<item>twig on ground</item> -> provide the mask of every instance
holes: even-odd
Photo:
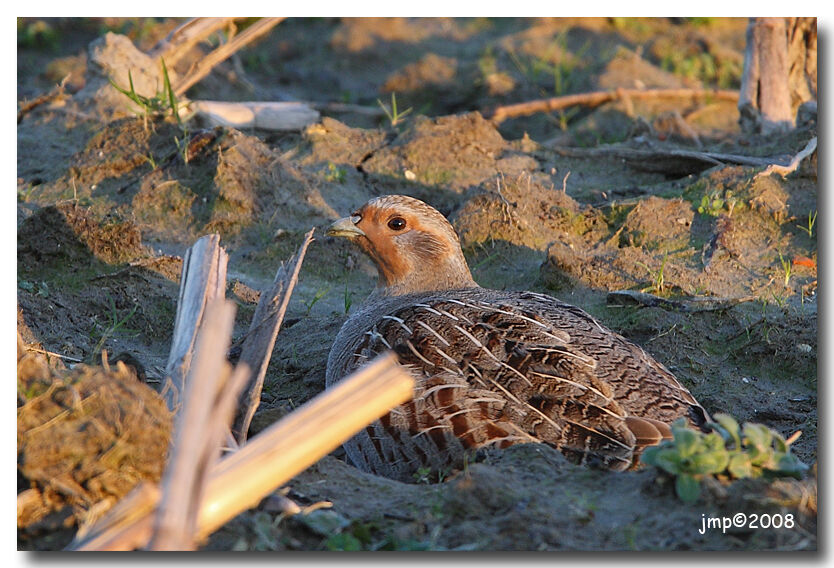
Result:
[[[755,301],[757,297],[747,296],[736,298],[699,297],[670,299],[646,293],[629,290],[609,291],[606,299],[609,307],[641,306],[648,307],[657,307],[687,313],[723,310],[744,302]]]
[[[21,103],[17,116],[17,124],[20,124],[24,117],[37,107],[63,97],[65,96],[65,87],[70,75],[68,74],[61,80],[59,84],[54,87],[48,92],[40,96],[29,102]]]
[[[767,176],[776,173],[780,174],[783,179],[789,174],[795,172],[798,168],[802,160],[811,155],[817,149],[817,136],[812,138],[800,152],[796,154],[788,165],[772,164],[768,165],[766,169],[755,176],[757,178]]]
[[[52,356],[75,363],[79,363],[83,362],[83,359],[80,359],[41,349],[27,345],[25,348],[28,351],[35,352],[47,355]]]
[[[508,119],[543,112],[549,112],[579,105],[584,106],[594,107],[613,100],[622,99],[630,102],[634,99],[677,98],[708,98],[726,100],[734,102],[738,101],[738,92],[733,90],[707,89],[619,89],[611,91],[599,91],[542,99],[498,107],[494,109],[490,116],[490,120],[496,125]]]
[[[594,148],[554,147],[554,151],[563,156],[581,158],[590,158],[609,157],[621,159],[629,166],[637,170],[672,175],[687,175],[691,173],[698,173],[713,166],[722,166],[726,163],[759,167],[768,166],[777,162],[777,159],[713,152],[684,150],[676,148],[662,149],[637,149],[618,145]]]

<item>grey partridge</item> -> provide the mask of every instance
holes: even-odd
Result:
[[[688,390],[663,366],[636,345],[608,329],[579,308],[540,293],[480,288],[473,280],[454,229],[441,213],[420,200],[395,194],[372,199],[351,215],[335,222],[326,234],[350,239],[372,258],[379,271],[378,286],[361,307],[344,323],[329,354],[326,381],[329,387],[381,352],[392,349],[417,381],[414,398],[367,427],[344,445],[349,459],[362,470],[408,482],[420,468],[442,471],[461,466],[466,451],[493,444],[501,447],[524,442],[542,442],[554,447],[576,462],[616,470],[629,469],[643,448],[671,435],[668,423],[685,416],[693,426],[702,427],[710,418]]]

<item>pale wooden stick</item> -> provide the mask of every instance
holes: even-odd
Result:
[[[217,18],[201,17],[199,18],[192,18],[172,31],[169,35],[154,47],[149,54],[154,59],[163,58],[168,66],[172,67],[193,47],[213,34],[231,25],[235,18]]]
[[[144,546],[151,537],[153,526],[153,514],[161,496],[161,491],[155,483],[144,481],[139,484],[92,526],[86,525],[80,528],[73,541],[66,549],[71,550],[95,550],[128,551]]]
[[[218,417],[214,416],[214,402],[230,373],[230,367],[225,358],[234,325],[235,303],[222,299],[217,299],[207,306],[204,320],[200,328],[194,359],[185,386],[185,396],[181,412],[177,415],[172,452],[162,480],[163,498],[158,509],[153,536],[150,545],[153,550],[189,550],[194,548],[193,537],[197,511],[199,507],[204,487],[205,473],[216,457],[216,449],[220,441],[218,436],[211,431],[216,428]]]
[[[413,396],[414,380],[397,362],[396,354],[388,352],[307,403],[254,438],[238,451],[223,459],[212,472],[198,520],[198,539],[207,536],[239,513],[255,505],[265,496],[336,448],[363,427]]]
[[[220,46],[200,60],[189,74],[177,82],[173,89],[177,97],[182,96],[192,86],[209,74],[214,67],[251,42],[267,33],[276,25],[285,19],[283,16],[273,18],[261,18],[239,34],[226,43]]]
[[[253,371],[244,396],[241,400],[241,409],[234,423],[232,430],[239,446],[246,442],[248,430],[255,412],[259,406],[263,383],[268,364],[294,288],[297,282],[300,269],[307,249],[313,239],[313,228],[306,235],[295,256],[291,258],[286,266],[282,265],[277,272],[270,290],[262,293],[248,332],[241,349],[240,361],[247,364]]]
[[[199,495],[192,490],[193,501],[188,504],[187,528],[168,532],[170,525],[159,523],[160,512],[156,516],[157,522],[154,526],[154,534],[160,536],[159,540],[150,537],[151,543],[148,547],[153,550],[194,550],[195,529],[202,498],[211,467],[215,466],[220,455],[222,442],[230,435],[229,425],[237,408],[238,398],[251,373],[247,365],[241,364],[236,367],[227,381],[217,394],[216,400],[208,414],[213,424],[209,425],[203,444],[203,457],[194,474],[195,483],[204,489]],[[175,495],[178,490],[186,494],[186,489],[172,487],[170,493]],[[167,503],[166,494],[162,494],[162,504]],[[179,541],[172,537],[172,533],[181,535]],[[228,370],[228,363],[223,365]]]
[[[216,233],[202,237],[187,252],[184,259],[171,349],[165,371],[166,377],[162,393],[170,410],[175,413],[181,401],[180,399],[191,362],[196,335],[203,318],[206,306],[212,299],[224,297],[225,292],[228,255],[219,244],[220,237]]]
[[[20,124],[23,118],[34,109],[53,100],[61,98],[65,96],[65,86],[70,76],[68,73],[61,81],[58,85],[45,94],[38,97],[31,101],[21,103],[17,116],[17,123]]]
[[[490,118],[493,124],[499,124],[507,119],[536,113],[553,111],[579,105],[593,107],[598,106],[606,102],[619,99],[629,100],[638,99],[708,97],[721,100],[738,101],[738,91],[731,90],[691,89],[618,89],[613,91],[600,91],[555,97],[496,107]]]
[[[817,149],[817,137],[815,136],[807,143],[803,150],[796,154],[787,166],[776,164],[770,164],[766,169],[755,176],[756,178],[760,177],[767,176],[773,173],[778,173],[783,179],[789,174],[795,172],[798,168],[802,160],[812,154]]]
[[[52,356],[69,361],[75,363],[79,363],[84,361],[81,359],[75,358],[57,353],[37,348],[30,346],[25,346],[26,351],[34,352],[38,353]]]
[[[255,128],[270,131],[290,131],[301,130],[318,121],[320,117],[320,113],[303,102],[264,102],[256,101],[234,102],[200,100],[191,102],[188,110],[203,118],[211,126],[227,126],[239,129]]]
[[[255,505],[265,496],[347,440],[363,427],[413,396],[414,379],[397,364],[393,352],[377,358],[336,385],[305,404],[283,419],[257,435],[238,451],[225,457],[212,468],[198,519],[197,538],[202,539],[244,510]],[[122,550],[140,548],[150,539],[151,515],[147,513],[131,523],[110,527],[103,522],[97,524],[88,539],[73,542],[70,548],[74,550]],[[128,510],[134,505],[146,510],[158,501],[159,494],[151,504],[147,496],[132,499],[133,503],[120,503],[117,507]]]

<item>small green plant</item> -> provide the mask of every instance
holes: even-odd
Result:
[[[162,67],[163,77],[163,90],[155,94],[152,98],[138,94],[135,90],[130,70],[128,70],[129,90],[117,85],[111,77],[109,81],[113,87],[137,105],[141,109],[144,120],[145,129],[147,130],[148,124],[148,119],[153,116],[163,115],[169,112],[177,120],[178,124],[182,125],[178,109],[178,101],[172,87],[166,65],[164,59],[160,59]]]
[[[815,210],[812,212],[809,211],[808,217],[808,221],[807,225],[795,225],[800,229],[808,234],[809,238],[813,238],[813,231],[815,223],[817,216],[817,211]]]
[[[726,209],[731,216],[738,202],[731,191],[727,191],[723,194],[719,191],[714,191],[703,196],[697,209],[699,213],[715,217],[719,216]]]
[[[30,198],[32,193],[37,186],[31,183],[27,183],[25,187],[18,186],[17,191],[17,200],[23,202],[28,202]]]
[[[642,292],[650,291],[657,295],[660,295],[664,293],[665,281],[664,272],[668,257],[668,253],[664,253],[660,268],[656,271],[652,270],[649,266],[639,261],[638,264],[645,268],[649,273],[652,279],[652,285],[643,289]]]
[[[43,48],[54,50],[57,48],[60,41],[60,33],[44,20],[38,19],[31,21],[31,18],[17,18],[17,43],[18,47],[31,48]]]
[[[710,52],[694,52],[690,49],[681,49],[678,45],[678,49],[671,49],[661,58],[661,67],[665,70],[677,75],[690,79],[700,80],[706,84],[715,85],[722,88],[732,88],[740,83],[743,67],[740,62],[726,58],[718,58]]]
[[[454,178],[454,172],[450,170],[442,168],[432,165],[426,167],[423,171],[419,172],[421,178],[426,184],[438,186],[448,183]]]
[[[422,467],[417,470],[412,476],[418,484],[427,484],[431,483],[430,478],[431,472],[431,468],[427,467]]]
[[[441,483],[449,476],[449,470],[440,470],[434,471],[428,467],[422,467],[417,470],[412,476],[417,484],[424,484]],[[465,455],[464,460],[464,469],[467,470],[468,466],[467,458]]]
[[[178,151],[178,153],[185,165],[189,164],[189,150],[191,139],[188,127],[184,123],[181,127],[183,136],[181,139],[174,135],[174,141]]]
[[[346,179],[346,171],[344,168],[338,167],[332,162],[328,162],[327,172],[325,174],[325,180],[329,182],[333,182],[344,183]]]
[[[313,297],[308,301],[303,303],[307,308],[306,315],[309,315],[314,305],[326,295],[329,291],[330,287],[325,288],[319,288],[315,293]]]
[[[784,258],[781,252],[778,252],[780,263],[782,267],[784,275],[784,285],[786,288],[788,287],[792,272],[792,264],[790,260]]]
[[[390,110],[380,99],[376,100],[389,120],[392,128],[400,124],[405,116],[409,114],[413,108],[409,108],[402,112],[398,111],[396,96],[396,92],[391,92],[391,103]]]
[[[789,476],[800,479],[808,467],[790,452],[790,444],[798,437],[798,433],[787,440],[778,433],[761,424],[747,422],[742,429],[736,420],[727,414],[716,414],[712,432],[704,433],[689,428],[685,419],[679,419],[672,426],[673,439],[663,441],[660,445],[647,448],[641,456],[641,462],[657,467],[674,476],[676,493],[683,502],[693,503],[700,497],[700,483],[703,478],[711,475],[724,480],[748,478]]]
[[[152,170],[156,170],[158,166],[157,162],[155,160],[152,152],[148,152],[148,156],[142,156],[145,160],[151,166]]]
[[[119,331],[123,329],[136,312],[139,306],[138,304],[134,304],[133,308],[124,316],[120,317],[119,313],[115,305],[115,302],[112,297],[109,300],[110,308],[109,321],[107,327],[99,331],[100,327],[98,323],[95,324],[94,333],[100,333],[100,337],[91,354],[93,356],[101,351],[106,341]]]
[[[41,297],[45,298],[49,297],[50,292],[48,284],[44,281],[36,282],[32,282],[25,280],[18,280],[18,288],[34,294]]]
[[[693,27],[708,27],[712,25],[716,19],[712,17],[691,17],[687,19]]]
[[[344,313],[347,315],[349,312],[352,305],[352,292],[349,290],[347,280],[346,280],[344,289],[344,293],[343,297],[344,301]]]

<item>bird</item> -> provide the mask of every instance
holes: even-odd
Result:
[[[440,212],[423,201],[405,195],[385,195],[371,199],[347,217],[335,221],[327,231],[327,236],[346,238],[366,253],[377,267],[378,279],[375,289],[342,326],[327,357],[326,387],[333,385],[380,353],[394,350],[400,363],[415,379],[414,397],[366,427],[343,445],[349,461],[363,471],[402,481],[413,481],[421,470],[444,473],[458,469],[480,449],[532,442],[548,444],[577,464],[618,471],[637,467],[642,449],[671,437],[670,423],[684,417],[692,426],[707,431],[710,416],[673,374],[638,346],[603,325],[582,309],[538,292],[481,288],[473,279],[454,228]]]

